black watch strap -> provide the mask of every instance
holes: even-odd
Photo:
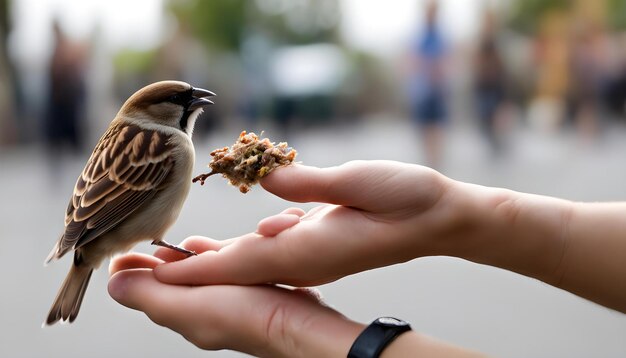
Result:
[[[396,338],[403,333],[411,330],[409,323],[392,317],[381,317],[372,322],[357,338],[353,344],[348,354],[347,358],[375,358],[379,357],[383,350]]]

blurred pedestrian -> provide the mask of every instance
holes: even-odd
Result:
[[[494,154],[498,154],[503,150],[502,135],[505,110],[506,90],[506,84],[507,78],[504,64],[500,52],[497,35],[496,19],[494,13],[487,10],[484,15],[474,66],[474,91],[476,103],[476,107],[481,129],[487,140]]]
[[[0,146],[15,144],[19,138],[18,127],[16,121],[16,108],[15,89],[13,86],[15,82],[15,74],[13,70],[13,65],[10,59],[7,41],[10,30],[9,17],[9,3],[5,0],[0,0],[0,113],[3,113],[0,117]]]
[[[605,72],[608,67],[608,52],[606,36],[600,25],[594,24],[579,24],[572,46],[571,63],[571,74],[573,82],[572,89],[572,96],[574,108],[574,122],[582,140],[590,141],[598,134],[602,98],[607,87],[607,77]]]
[[[626,34],[623,34],[621,40],[623,44],[621,48],[622,50],[621,58],[618,58],[615,70],[610,79],[607,90],[606,97],[608,107],[614,115],[618,116],[622,120],[626,120]]]
[[[55,45],[50,64],[49,73],[47,109],[45,113],[44,135],[48,149],[48,153],[53,160],[52,165],[62,154],[63,148],[67,146],[74,152],[78,152],[81,148],[81,113],[85,99],[86,90],[85,81],[85,72],[87,49],[84,44],[73,41],[64,34],[58,21],[53,21],[53,32],[55,40]]]
[[[552,133],[559,129],[565,116],[565,101],[571,80],[568,67],[570,47],[568,42],[569,28],[569,16],[562,11],[555,10],[542,15],[539,19],[539,25],[533,40],[533,53],[534,61],[532,69],[533,73],[528,75],[533,76],[535,81],[533,93],[528,108],[528,122],[535,128],[546,133]]]
[[[419,31],[420,34],[411,46],[410,63],[409,93],[411,106],[412,118],[419,128],[422,134],[427,165],[434,167],[440,166],[443,128],[447,121],[446,59],[448,50],[446,41],[437,23],[438,6],[436,1],[430,1],[426,8],[426,23],[423,30]]]

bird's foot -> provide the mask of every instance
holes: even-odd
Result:
[[[197,176],[192,179],[192,183],[198,182],[199,180],[201,185],[204,185],[205,180],[210,176],[218,173],[216,172],[212,171],[208,173],[201,174]]]
[[[168,243],[167,242],[163,240],[157,241],[155,240],[150,244],[154,245],[168,248],[182,253],[187,255],[189,257],[193,256],[197,256],[197,252],[190,250]]]

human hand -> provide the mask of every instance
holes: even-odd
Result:
[[[346,356],[351,344],[365,326],[348,320],[337,312],[321,303],[319,294],[314,290],[285,288],[266,285],[250,286],[217,285],[211,286],[186,286],[165,284],[154,278],[153,269],[165,262],[181,259],[186,256],[168,249],[159,248],[154,256],[135,253],[127,254],[113,259],[110,266],[111,277],[108,287],[110,295],[121,304],[133,309],[143,311],[152,321],[175,331],[200,348],[210,350],[231,349],[262,357],[337,356]],[[191,237],[182,245],[199,253],[219,249],[219,242],[198,237]]]
[[[538,279],[611,308],[626,312],[626,290],[623,279],[626,275],[623,215],[626,203],[576,203],[566,200],[465,183],[449,179],[430,169],[421,166],[381,161],[359,161],[333,168],[321,169],[302,166],[292,166],[278,170],[261,182],[267,190],[285,199],[298,202],[322,202],[334,204],[315,208],[306,214],[296,211],[263,220],[257,229],[260,235],[227,242],[221,250],[178,263],[160,266],[154,273],[159,280],[172,283],[211,283],[230,282],[248,284],[271,282],[305,286],[326,283],[356,272],[397,263],[423,256],[446,255],[505,269]]]
[[[281,168],[264,179],[261,183],[265,189],[287,200],[298,202],[320,202],[332,204],[317,207],[305,214],[302,210],[292,209],[259,222],[258,235],[248,235],[237,239],[214,243],[214,250],[179,262],[161,265],[155,268],[155,277],[164,283],[198,285],[223,283],[238,284],[283,283],[298,286],[311,286],[329,282],[357,272],[401,262],[427,255],[444,254],[447,248],[455,245],[446,240],[446,232],[455,226],[452,216],[443,201],[450,180],[431,169],[421,166],[383,161],[356,161],[337,167],[322,169],[298,165]]]

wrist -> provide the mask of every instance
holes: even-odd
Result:
[[[348,319],[339,313],[327,307],[320,307],[324,311],[314,310],[301,310],[297,318],[285,323],[283,328],[280,355],[286,357],[306,358],[311,357],[336,357],[345,358],[354,341],[364,329],[366,325]]]
[[[375,320],[363,330],[353,343],[348,354],[348,358],[378,358],[388,345],[404,333],[411,331],[411,327],[409,323],[399,319],[391,317],[380,317]]]
[[[568,221],[573,205],[569,201],[543,196],[521,193],[505,189],[486,187],[458,182],[455,185],[457,192],[457,227],[461,229],[456,234],[458,244],[451,256],[455,256],[475,262],[505,269],[546,281],[551,280],[558,268],[565,243]]]
[[[302,330],[303,337],[301,346],[307,350],[299,357],[336,357],[345,358],[350,348],[354,341],[366,326],[364,324],[352,321],[338,314],[329,320],[324,319],[312,321],[308,331]]]
[[[473,261],[480,258],[480,254],[487,244],[487,238],[493,236],[495,229],[491,221],[498,221],[488,215],[492,212],[489,208],[490,204],[487,198],[494,195],[493,188],[486,187],[457,181],[447,178],[446,189],[444,193],[425,219],[428,231],[421,222],[418,226],[418,230],[427,234],[428,245],[423,245],[420,239],[416,241],[419,243],[418,250],[427,249],[426,253],[421,251],[415,256],[446,256],[457,257]]]

